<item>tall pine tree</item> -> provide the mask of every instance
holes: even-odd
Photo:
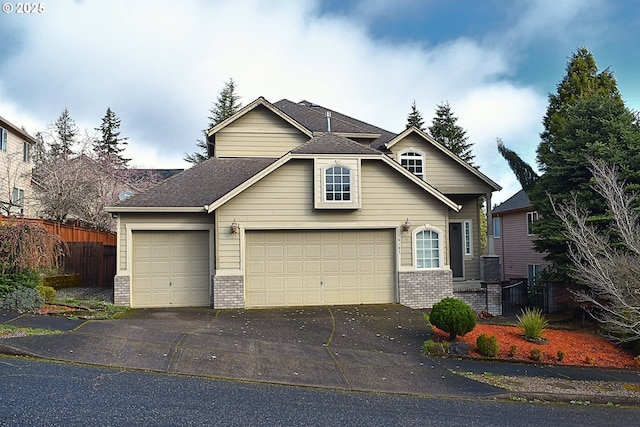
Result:
[[[575,198],[579,206],[591,212],[591,222],[601,225],[603,232],[607,232],[607,215],[605,203],[591,188],[592,178],[589,168],[588,158],[600,159],[618,165],[621,169],[621,177],[632,185],[640,183],[640,130],[635,116],[626,106],[620,95],[613,74],[607,70],[599,72],[593,55],[585,48],[579,48],[571,57],[566,68],[567,73],[557,87],[557,92],[549,95],[549,105],[543,120],[544,130],[541,134],[541,142],[537,150],[537,161],[542,174],[528,194],[541,218],[534,224],[534,231],[537,236],[534,244],[537,251],[549,253],[546,258],[554,263],[558,274],[557,280],[568,281],[569,261],[567,257],[568,248],[564,234],[565,227],[554,212],[550,197],[556,204]]]
[[[241,109],[242,105],[240,101],[241,97],[236,92],[236,84],[232,78],[227,83],[226,81],[223,88],[219,93],[216,101],[210,110],[209,123],[206,129],[203,131],[204,139],[198,140],[196,145],[199,150],[190,154],[186,154],[184,160],[193,164],[198,164],[208,159],[208,154],[207,131],[223,121],[237,112]]]
[[[54,158],[60,158],[67,159],[73,154],[72,147],[77,141],[76,140],[79,131],[75,121],[71,117],[67,108],[65,108],[56,121],[54,125],[54,129],[55,137],[50,146],[49,154]]]
[[[107,159],[114,162],[115,166],[125,168],[130,160],[123,157],[122,154],[127,144],[128,137],[120,137],[120,133],[119,129],[121,124],[121,120],[116,115],[110,107],[106,109],[106,113],[102,120],[102,124],[96,130],[99,134],[98,138],[95,140],[93,148],[98,158],[103,160]]]
[[[411,106],[411,111],[407,117],[407,121],[406,128],[413,126],[423,131],[425,131],[423,118],[420,112],[417,108],[415,100],[414,100]]]
[[[465,129],[456,124],[458,118],[454,116],[448,101],[438,105],[433,119],[432,124],[429,128],[429,132],[434,139],[443,145],[463,160],[472,165],[475,156],[471,153],[473,144],[468,142]]]

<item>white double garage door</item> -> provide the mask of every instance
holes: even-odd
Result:
[[[389,303],[396,301],[395,284],[395,230],[375,230],[245,231],[245,306],[249,308],[324,305]],[[132,306],[137,307],[205,306],[210,304],[209,287],[209,231],[179,231],[159,232],[142,231],[133,233],[133,251]]]

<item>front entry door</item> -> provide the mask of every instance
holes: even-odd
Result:
[[[452,270],[454,278],[460,278],[464,277],[462,243],[462,223],[450,223],[449,230],[450,266]]]

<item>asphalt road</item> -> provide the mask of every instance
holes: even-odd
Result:
[[[631,408],[436,398],[370,393],[345,392],[321,389],[251,383],[88,366],[0,356],[0,426],[65,426],[198,425],[253,426],[273,425],[418,426],[520,426],[537,425],[560,426],[609,426],[614,419],[616,426],[637,426],[640,419],[640,408]]]

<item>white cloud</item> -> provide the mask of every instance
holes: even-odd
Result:
[[[131,137],[126,154],[140,167],[184,167],[183,154],[195,150],[195,143],[207,121],[208,111],[225,81],[235,79],[244,105],[261,95],[273,102],[285,97],[294,101],[308,99],[396,132],[402,130],[413,99],[428,123],[437,104],[448,99],[475,146],[476,162],[487,175],[501,183],[514,181],[495,149],[495,137],[502,137],[508,146],[526,144],[535,148],[546,95],[508,81],[515,69],[513,52],[504,44],[460,38],[436,45],[428,41],[399,44],[372,40],[363,21],[336,15],[317,16],[316,2],[261,0],[217,2],[196,1],[130,1],[116,0],[100,2],[61,0],[49,5],[44,15],[20,21],[20,52],[0,62],[0,114],[31,129],[52,123],[66,106],[81,128],[97,127],[108,106],[122,119],[122,135]],[[533,2],[528,16],[520,18],[518,28],[532,34],[544,28],[546,9]],[[371,16],[385,12],[390,2],[362,2]],[[573,22],[569,11],[563,20]],[[410,0],[401,7],[410,8]]]

